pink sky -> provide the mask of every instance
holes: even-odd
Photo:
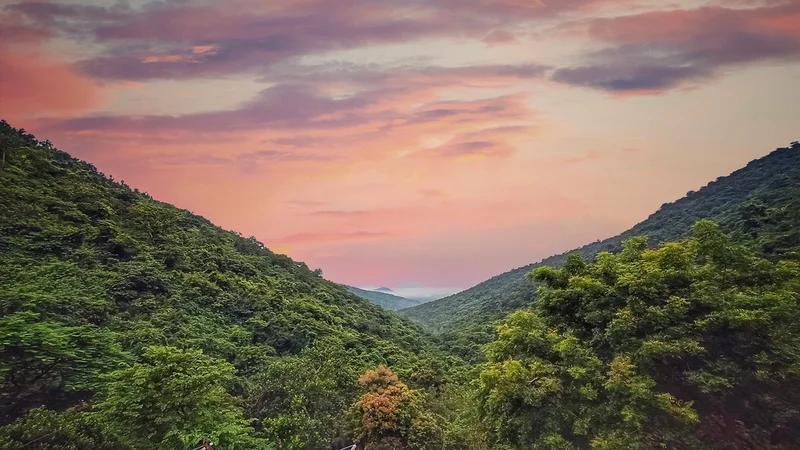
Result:
[[[255,236],[272,249],[321,268],[328,279],[358,286],[396,286],[409,282],[436,288],[465,288],[510,269],[625,230],[666,203],[800,136],[800,0],[525,0],[324,0],[46,1],[0,1],[0,116],[151,195],[206,217],[225,228]]]

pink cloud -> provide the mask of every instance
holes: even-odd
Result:
[[[621,94],[657,94],[679,87],[688,86],[717,77],[724,68],[761,62],[800,62],[800,27],[791,27],[800,20],[800,1],[793,0],[744,9],[716,7],[666,11],[656,11],[618,17],[594,19],[584,22],[591,36],[609,45],[604,49],[585,56],[576,66],[559,68],[553,73],[553,79],[560,82]]]
[[[102,51],[80,62],[79,67],[88,74],[105,80],[139,80],[207,77],[247,71],[264,71],[276,63],[298,56],[378,44],[405,42],[432,37],[469,38],[493,44],[513,42],[514,37],[507,27],[607,2],[596,0],[562,0],[558,2],[495,0],[463,0],[455,4],[450,0],[430,0],[408,4],[376,0],[359,0],[342,3],[329,0],[293,2],[273,5],[253,0],[239,0],[232,2],[213,2],[149,3],[137,9],[118,6],[106,7],[46,2],[12,4],[9,9],[39,27],[43,26],[74,38],[92,39]],[[214,50],[197,54],[197,48]]]
[[[382,240],[392,238],[411,236],[408,234],[400,234],[383,232],[363,231],[353,231],[351,232],[310,233],[301,233],[279,238],[274,241],[277,245],[298,243],[309,244],[314,244],[328,242],[335,242],[340,243],[345,242],[369,240]]]

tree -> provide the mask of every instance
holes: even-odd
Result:
[[[600,253],[593,264],[584,264],[575,256],[562,269],[540,268],[531,277],[543,284],[535,310],[515,313],[498,329],[498,338],[486,349],[489,362],[478,380],[482,417],[494,427],[495,439],[526,448],[602,448],[606,449],[691,448],[796,448],[800,442],[800,396],[795,387],[800,377],[800,265],[787,261],[773,263],[753,255],[747,248],[731,241],[714,222],[700,221],[695,225],[692,238],[648,251],[642,239],[629,240],[619,255]]]
[[[181,350],[171,347],[150,347],[144,350],[142,363],[112,373],[102,399],[96,406],[97,415],[105,428],[124,444],[132,448],[155,448],[167,450],[185,450],[207,438],[224,449],[265,448],[265,443],[251,438],[250,421],[245,419],[242,410],[226,389],[234,378],[235,368],[226,362],[208,357],[198,350]]]
[[[19,312],[0,318],[0,424],[9,423],[32,407],[46,405],[57,408],[69,403],[74,398],[82,398],[101,384],[100,374],[117,367],[128,358],[121,350],[111,333],[89,326],[66,326],[56,322],[41,320],[39,314],[31,312]]]
[[[359,378],[359,383],[368,390],[354,405],[355,416],[358,422],[356,437],[366,450],[390,450],[435,448],[438,425],[432,416],[423,410],[424,395],[418,391],[408,389],[407,385],[398,379],[397,374],[383,364],[374,369],[368,371]]]
[[[88,404],[82,405],[59,412],[44,408],[31,409],[27,414],[11,424],[0,428],[0,448],[7,450],[118,450],[125,449],[106,432],[91,413],[87,412]]]
[[[349,361],[347,351],[339,340],[328,337],[305,349],[297,355],[268,358],[248,385],[254,400],[249,408],[261,422],[263,431],[279,448],[287,450],[328,448],[333,443],[341,444],[335,448],[340,448],[352,443],[342,435],[347,423],[344,412],[351,406],[358,393],[357,381],[359,369]]]

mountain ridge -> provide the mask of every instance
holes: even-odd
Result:
[[[363,299],[285,255],[274,253],[254,238],[226,230],[189,211],[167,204],[102,174],[92,164],[79,160],[0,120],[0,429],[0,448],[25,448],[28,442],[37,442],[37,448],[64,448],[63,443],[83,442],[77,448],[120,449],[124,442],[136,442],[135,447],[190,448],[198,441],[179,442],[169,426],[191,428],[198,417],[204,417],[203,436],[226,448],[263,448],[266,442],[292,442],[292,448],[340,448],[351,443],[342,419],[359,397],[358,376],[382,363],[389,365],[404,378],[444,358],[416,325]],[[168,387],[171,379],[158,376],[165,368],[199,385],[189,393]],[[154,376],[148,383],[153,389],[113,390],[127,385],[126,376]],[[205,398],[184,402],[199,392],[208,393],[218,407],[203,408]],[[104,413],[101,426],[89,419],[87,408]],[[165,430],[159,418],[168,414],[172,418]],[[255,428],[241,425],[251,419],[258,421]],[[124,417],[136,417],[138,429]],[[49,433],[57,425],[62,433]]]
[[[690,191],[683,198],[665,204],[645,219],[622,233],[533,263],[504,272],[468,289],[444,298],[399,311],[403,315],[430,332],[447,335],[460,330],[467,333],[479,329],[485,329],[486,325],[510,312],[530,304],[534,299],[535,294],[533,286],[524,276],[536,267],[551,265],[555,266],[562,265],[569,253],[579,253],[586,259],[590,259],[599,251],[619,251],[623,239],[637,235],[648,236],[651,245],[680,238],[687,234],[692,224],[701,219],[712,218],[725,224],[732,221],[737,207],[770,183],[782,183],[794,186],[800,183],[800,145],[793,142],[790,147],[779,148],[765,156],[754,160],[727,176],[719,177],[696,191]],[[775,173],[783,175],[773,179]]]

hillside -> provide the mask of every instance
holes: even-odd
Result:
[[[800,192],[800,146],[795,144],[790,148],[781,148],[762,158],[752,161],[745,167],[725,177],[721,177],[695,192],[689,192],[683,199],[666,204],[645,220],[619,235],[503,273],[460,293],[399,312],[429,331],[441,334],[465,354],[472,354],[477,343],[484,342],[489,338],[490,324],[511,312],[531,303],[534,299],[535,288],[524,276],[538,266],[558,266],[564,263],[568,253],[577,252],[589,261],[598,251],[618,251],[624,238],[639,235],[647,236],[651,245],[680,238],[686,235],[695,222],[704,218],[712,218],[731,230],[741,219],[743,205],[755,200],[764,208],[777,205],[784,206]]]
[[[204,437],[227,448],[267,448],[276,443],[279,448],[312,449],[349,446],[345,414],[359,396],[358,376],[379,364],[387,364],[403,377],[445,361],[414,325],[321,278],[302,263],[272,252],[256,240],[219,228],[200,216],[164,203],[101,174],[90,164],[80,161],[0,121],[0,411],[0,448],[193,448]]]
[[[361,289],[350,286],[346,286],[346,289],[352,293],[364,299],[385,309],[394,311],[419,305],[422,302],[383,292]]]

